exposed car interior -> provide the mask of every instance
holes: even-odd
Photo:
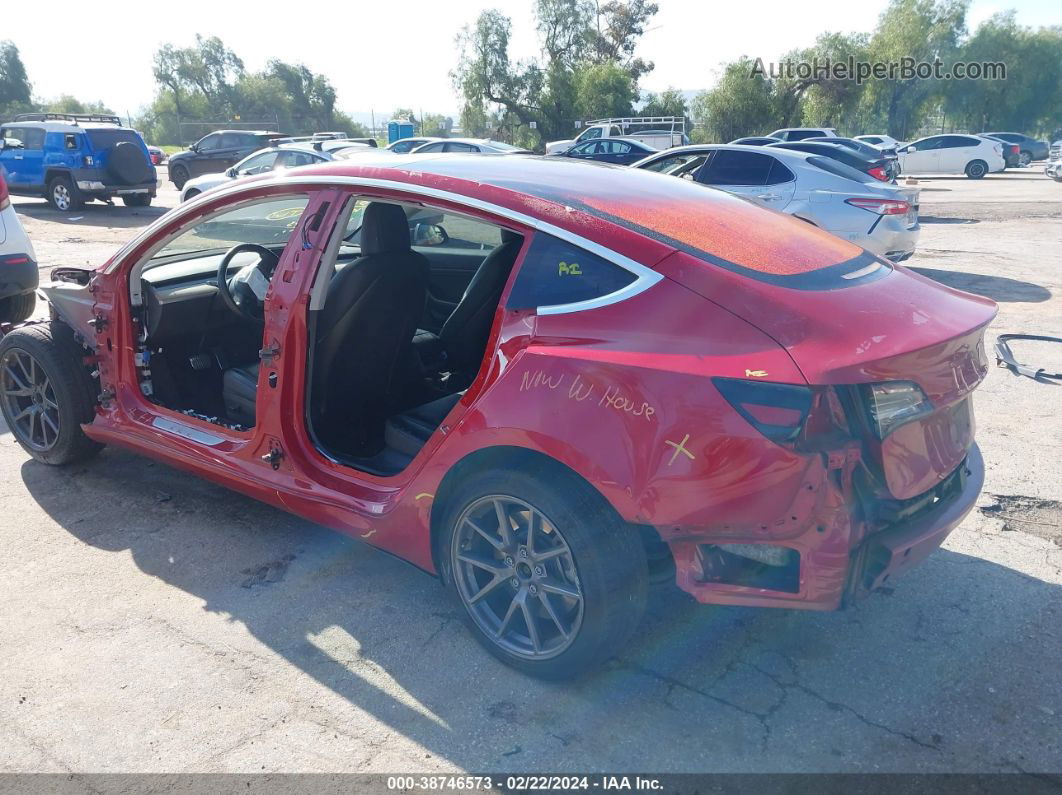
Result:
[[[309,431],[321,451],[338,462],[375,474],[388,476],[404,469],[471,385],[480,369],[501,294],[522,248],[523,236],[480,220],[423,206],[359,200],[352,197],[325,253],[312,290],[308,321],[311,345],[306,383]],[[140,344],[136,353],[142,391],[160,405],[236,430],[254,427],[264,324],[264,300],[274,271],[309,199],[301,195],[260,201],[208,217],[169,241],[139,272]]]

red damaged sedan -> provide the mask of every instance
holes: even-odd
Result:
[[[525,672],[554,679],[575,674],[619,651],[638,624],[650,579],[667,576],[703,603],[832,610],[881,586],[935,550],[973,506],[984,476],[975,437],[971,394],[987,373],[983,331],[996,312],[993,302],[944,287],[806,224],[723,193],[653,173],[528,157],[413,155],[406,159],[339,161],[232,183],[166,214],[96,271],[57,267],[45,292],[54,320],[9,330],[0,343],[0,399],[7,424],[29,455],[52,465],[82,460],[111,443],[166,462],[366,541],[439,575],[462,606],[472,632],[491,653]]]

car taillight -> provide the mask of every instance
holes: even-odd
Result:
[[[812,404],[813,390],[805,386],[716,377],[712,379],[715,386],[736,411],[759,432],[772,441],[779,443],[796,441],[803,428]]]
[[[894,381],[872,384],[861,385],[872,426],[879,439],[883,439],[895,428],[911,420],[932,412],[933,406],[923,391],[917,384],[907,381]]]
[[[910,204],[904,200],[869,198],[851,198],[846,200],[847,204],[881,215],[906,215],[910,208]]]
[[[1018,145],[1011,145],[1010,148],[1011,154],[1016,155],[1020,154],[1020,149]]]
[[[3,176],[2,172],[0,172],[0,210],[6,209],[10,204],[9,192],[7,184]]]
[[[884,166],[878,166],[870,169],[867,173],[871,176],[881,181],[888,181],[888,176]]]

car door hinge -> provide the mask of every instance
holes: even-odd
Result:
[[[278,445],[273,445],[265,455],[261,456],[261,460],[268,462],[273,470],[278,470],[280,466],[280,463],[284,456],[282,449]]]
[[[108,320],[101,314],[96,314],[88,323],[94,328],[97,333],[101,332],[108,326]]]
[[[263,348],[259,351],[259,357],[261,361],[267,365],[272,365],[274,359],[279,358],[281,351],[280,345],[275,341],[267,347]]]

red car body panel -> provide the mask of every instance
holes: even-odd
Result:
[[[432,511],[446,475],[465,458],[494,447],[525,448],[558,460],[592,484],[627,522],[651,526],[672,547],[678,584],[703,602],[826,609],[879,584],[935,548],[973,506],[982,478],[967,395],[985,375],[982,334],[995,306],[886,264],[870,264],[874,280],[830,289],[798,289],[769,281],[846,268],[861,252],[812,227],[670,177],[582,164],[510,157],[405,158],[397,168],[333,162],[272,179],[251,180],[164,218],[97,272],[90,286],[98,322],[94,342],[103,393],[97,417],[84,431],[97,440],[129,447],[365,541],[433,572]],[[499,307],[482,368],[475,382],[409,466],[394,477],[377,477],[330,461],[312,443],[303,418],[308,344],[308,293],[327,234],[339,215],[340,192],[356,191],[385,200],[421,200],[424,188],[456,195],[429,197],[432,205],[503,223],[525,235],[524,257],[536,230],[517,219],[473,203],[484,202],[566,229],[652,268],[666,278],[619,303],[563,314],[506,309],[506,297],[521,269],[518,259]],[[306,244],[286,247],[269,290],[263,344],[280,352],[260,374],[256,427],[246,432],[221,427],[149,402],[138,386],[128,274],[153,245],[189,221],[234,201],[299,189],[314,191],[292,239]],[[815,449],[773,442],[738,414],[711,380],[718,377],[817,387],[913,379],[933,402],[933,413],[900,427],[881,442],[853,432],[825,437]],[[787,592],[715,579],[705,550],[720,544],[770,544],[799,552],[799,584]],[[947,480],[955,494],[911,520],[882,525],[859,508],[858,479],[876,467],[888,488],[873,499],[906,501]],[[667,222],[668,233],[647,234],[642,227],[655,218],[646,206],[680,217],[692,196],[700,203],[686,218]],[[325,200],[331,203],[317,232],[301,229]],[[607,204],[620,187],[646,199]]]

